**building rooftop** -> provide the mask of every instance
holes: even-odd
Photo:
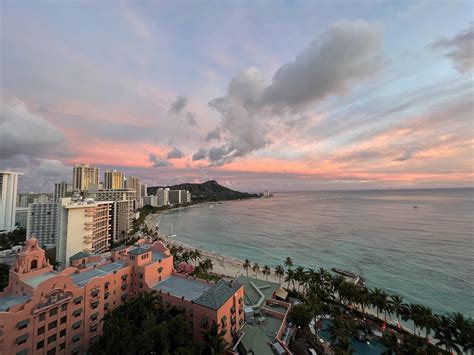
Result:
[[[279,284],[267,281],[254,278],[248,277],[241,275],[235,280],[244,286],[245,300],[245,305],[252,306],[263,305],[266,299],[271,299],[273,294],[276,290],[280,288]]]
[[[125,245],[121,245],[116,247],[115,247],[110,250],[113,251],[117,251],[121,250],[126,249],[129,247]]]
[[[163,259],[164,259],[170,256],[168,256],[163,253],[159,251],[153,250],[152,253],[152,259],[154,262]]]
[[[149,246],[144,246],[142,247],[137,247],[128,251],[128,254],[133,255],[140,255],[145,253],[151,250]]]
[[[27,279],[24,280],[25,283],[34,288],[35,288],[41,283],[53,277],[58,275],[58,273],[54,271],[53,271]]]
[[[113,273],[113,272],[121,269],[127,266],[125,262],[113,262],[94,269],[76,274],[71,275],[74,283],[78,286],[82,286],[88,283],[91,279]]]
[[[264,355],[274,355],[271,348],[269,344],[268,345],[269,340],[265,334],[257,327],[245,324],[241,331],[245,334],[244,335],[241,341],[242,346],[244,347],[246,351],[251,351],[255,354]]]
[[[194,301],[203,295],[206,291],[210,289],[214,284],[209,284],[205,282],[188,278],[177,276],[170,276],[170,277],[153,286],[152,289],[160,290],[165,293],[169,293],[179,297],[183,297],[187,300]]]
[[[91,254],[89,253],[83,252],[79,252],[75,254],[70,257],[70,260],[77,260],[89,257]]]
[[[16,295],[9,294],[1,296],[0,297],[0,312],[3,312],[8,311],[9,308],[16,305],[24,303],[30,300],[32,296],[28,295]]]
[[[217,284],[214,285],[205,292],[198,298],[194,302],[201,305],[214,310],[218,310],[242,285],[236,282],[229,283],[221,279]]]

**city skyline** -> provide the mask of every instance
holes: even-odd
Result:
[[[56,182],[70,182],[72,166],[77,163],[87,163],[102,170],[116,169],[128,176],[136,176],[149,186],[215,180],[233,189],[251,191],[268,190],[282,191],[301,190],[440,187],[472,187],[472,81],[474,28],[472,22],[473,5],[469,2],[408,2],[386,3],[364,2],[336,8],[329,3],[305,3],[296,1],[264,3],[122,3],[114,8],[107,3],[2,3],[2,35],[0,149],[0,170],[9,169],[23,173],[19,186],[20,191],[52,191]]]

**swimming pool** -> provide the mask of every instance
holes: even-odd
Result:
[[[383,353],[386,349],[381,343],[377,341],[373,341],[368,344],[360,342],[356,338],[352,338],[351,346],[355,351],[356,354],[365,355],[379,355]],[[326,341],[330,342],[330,338],[329,329],[328,329],[332,321],[326,319],[322,321],[322,328],[319,332],[320,336]]]

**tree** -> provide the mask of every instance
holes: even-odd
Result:
[[[438,341],[437,345],[445,347],[447,351],[451,352],[452,351],[456,351],[457,353],[461,353],[461,349],[456,343],[455,336],[456,336],[455,332],[456,332],[452,319],[449,316],[443,315],[437,317],[437,324],[435,330],[434,338]]]
[[[263,270],[262,268],[262,272],[265,276],[267,281],[268,281],[268,275],[270,275],[271,271],[269,266],[268,265],[264,265]]]
[[[281,284],[281,277],[284,276],[285,272],[283,266],[279,265],[277,267],[276,265],[274,272],[277,277],[278,275],[279,280],[279,284]]]
[[[294,285],[295,280],[294,279],[294,274],[295,274],[294,270],[290,269],[289,268],[286,272],[285,282],[289,282],[288,283],[287,289],[289,290],[290,285],[290,281],[293,285],[293,289],[295,288]]]
[[[376,288],[372,289],[369,292],[371,303],[376,310],[377,314],[377,318],[379,318],[379,312],[383,312],[386,309],[388,302],[387,298],[388,296],[385,292],[380,289]]]
[[[254,263],[253,267],[252,265],[252,270],[255,274],[255,277],[259,278],[257,277],[258,275],[259,270],[260,272],[260,267],[258,263]]]
[[[251,268],[251,264],[249,260],[250,259],[246,259],[244,263],[243,264],[244,271],[245,269],[247,273],[247,277],[248,277],[248,273],[250,266]]]
[[[335,317],[329,327],[329,331],[331,340],[331,344],[336,353],[341,354],[352,354],[354,350],[350,348],[350,341],[356,329],[354,321],[350,318],[343,316],[345,315],[340,315]]]
[[[391,295],[389,300],[388,302],[390,305],[394,313],[397,317],[398,322],[400,325],[400,318],[407,310],[407,306],[403,301],[403,297],[398,295]]]
[[[8,285],[9,279],[9,269],[10,269],[9,265],[2,263],[0,263],[0,292],[4,290]]]
[[[392,354],[398,355],[402,354],[402,349],[397,333],[392,331],[385,331],[383,335],[382,342],[386,349],[382,354],[385,355],[394,355]]]
[[[287,268],[291,268],[294,264],[293,265],[293,261],[290,257],[286,257],[285,262],[284,260],[284,264]]]
[[[208,355],[223,355],[227,347],[227,343],[224,339],[226,332],[225,328],[219,331],[217,323],[214,322],[211,326],[211,329],[207,332],[204,333],[203,338],[205,344],[203,354]]]
[[[299,266],[295,269],[294,279],[298,282],[297,292],[298,291],[299,293],[301,282],[302,284],[305,280],[305,277],[306,275],[303,267]]]
[[[299,304],[291,308],[290,318],[292,323],[294,323],[296,326],[303,327],[307,326],[310,322],[312,318],[312,313],[308,306],[304,304]]]

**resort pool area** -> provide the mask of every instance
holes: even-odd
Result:
[[[386,349],[381,343],[377,341],[373,341],[368,344],[360,342],[356,338],[352,338],[352,347],[355,351],[355,354],[362,355],[379,355],[383,353]],[[320,336],[326,341],[330,342],[330,336],[328,328],[332,321],[326,319],[322,321],[322,328],[319,332]]]

